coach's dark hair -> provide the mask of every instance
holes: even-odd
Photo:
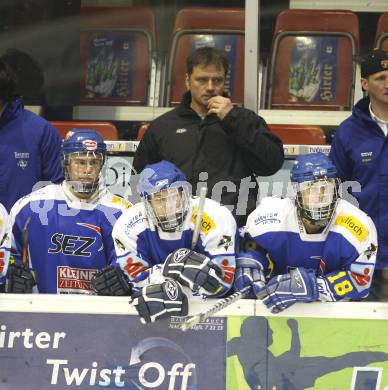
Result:
[[[16,87],[17,83],[16,76],[7,63],[0,58],[0,100],[4,102],[8,102],[13,100],[15,96]]]
[[[187,74],[190,76],[193,72],[193,67],[200,65],[206,67],[210,65],[214,65],[217,67],[222,67],[225,73],[225,77],[228,72],[229,68],[229,63],[227,59],[221,50],[211,47],[202,47],[193,52],[189,57],[188,55],[186,62],[187,70]]]

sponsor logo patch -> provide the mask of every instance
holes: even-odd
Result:
[[[363,163],[367,163],[371,161],[372,161],[373,157],[373,152],[361,152],[360,154],[361,158],[361,162]]]
[[[282,222],[277,218],[278,216],[278,212],[273,212],[275,213],[269,213],[262,215],[258,215],[254,221],[255,225],[264,224],[262,225],[278,223]]]
[[[226,252],[231,245],[232,247],[232,240],[231,236],[226,235],[222,235],[222,236],[217,246],[219,247],[223,247]]]
[[[24,169],[28,166],[28,160],[30,157],[30,153],[28,152],[14,152],[14,156],[16,160],[16,165],[21,168]]]
[[[216,228],[216,224],[215,223],[210,217],[207,213],[203,212],[202,215],[201,229],[200,229],[203,234],[206,235],[211,231]],[[192,218],[192,222],[195,226],[195,222],[197,217],[197,209],[193,207]]]
[[[130,234],[130,230],[136,226],[136,225],[145,220],[145,216],[143,215],[141,211],[140,211],[132,217],[129,221],[125,223],[125,233],[129,235]]]
[[[136,278],[139,274],[147,269],[147,267],[138,259],[134,260],[131,256],[126,259],[126,264],[123,268],[127,273],[130,279],[131,280]]]
[[[57,266],[57,288],[59,293],[88,293],[91,289],[90,281],[97,269],[90,269],[74,268],[66,266]]]
[[[363,275],[358,274],[351,272],[351,275],[356,284],[360,286],[367,286],[371,281],[370,269],[368,268],[364,268],[363,273]]]
[[[5,264],[5,255],[3,251],[0,251],[0,274],[3,273]]]
[[[132,204],[123,198],[118,196],[113,196],[111,200],[112,203],[120,205],[126,209],[130,208],[132,205]]]
[[[352,216],[348,215],[342,215],[344,214],[340,215],[336,218],[335,225],[341,226],[346,228],[353,236],[357,238],[360,242],[365,240],[368,236],[369,232],[365,226],[356,218]]]

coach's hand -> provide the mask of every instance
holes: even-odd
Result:
[[[208,107],[208,115],[214,113],[222,120],[232,109],[233,105],[230,99],[219,95],[218,95],[209,99],[207,109]]]

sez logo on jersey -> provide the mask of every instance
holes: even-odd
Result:
[[[52,246],[48,249],[48,253],[52,254],[63,253],[64,255],[77,256],[81,256],[90,257],[92,253],[88,249],[93,245],[97,238],[91,237],[80,236],[61,234],[63,233],[56,233],[52,235],[51,240]]]

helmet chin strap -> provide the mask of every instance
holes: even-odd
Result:
[[[86,195],[88,194],[90,195],[94,193],[97,189],[99,184],[97,179],[97,181],[91,182],[70,181],[68,181],[70,185],[74,192],[78,194]]]
[[[297,211],[298,217],[303,224],[307,232],[310,233],[314,234],[322,232],[330,222],[334,212],[330,215],[330,217],[325,219],[319,220],[315,220],[308,216],[303,210],[298,207],[297,206]]]

